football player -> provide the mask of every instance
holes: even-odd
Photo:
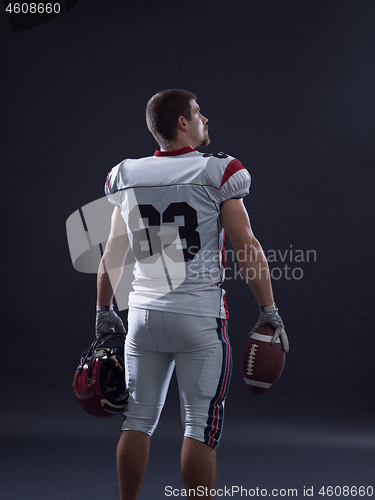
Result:
[[[133,289],[129,297],[128,331],[125,344],[125,360],[126,382],[129,398],[117,450],[118,475],[121,500],[137,500],[148,461],[150,439],[158,423],[172,374],[176,370],[184,431],[181,458],[181,472],[187,489],[207,488],[207,499],[215,483],[215,450],[222,433],[225,400],[231,376],[231,349],[228,337],[228,313],[223,287],[225,264],[224,240],[227,233],[237,256],[240,268],[260,307],[260,317],[254,329],[268,321],[276,327],[273,343],[280,336],[284,349],[288,352],[288,342],[283,323],[275,306],[267,260],[253,232],[242,199],[249,192],[250,175],[238,160],[224,153],[204,154],[195,148],[209,145],[208,120],[202,113],[195,95],[183,89],[160,91],[149,100],[146,110],[147,126],[160,146],[153,156],[137,159],[125,159],[108,173],[105,188],[109,201],[115,205],[111,225],[111,231],[98,274],[97,316],[96,327],[97,337],[109,331],[125,332],[123,323],[113,310],[113,298],[129,248],[135,258]]]

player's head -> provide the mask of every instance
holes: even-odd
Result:
[[[200,114],[198,105],[194,94],[188,91],[179,89],[170,89],[159,92],[152,97],[147,104],[146,111],[146,120],[148,128],[158,143],[163,148],[167,148],[169,144],[177,139],[179,127],[179,124],[187,123],[190,125],[189,134],[193,134],[195,140],[198,141],[194,146],[204,146],[208,145],[210,141],[207,131],[208,128],[206,124],[208,120]]]

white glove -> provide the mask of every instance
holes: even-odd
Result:
[[[123,323],[120,317],[116,313],[113,309],[113,305],[109,306],[96,306],[96,338],[100,338],[102,336],[106,334],[121,333],[126,336],[126,331]]]
[[[268,323],[275,327],[275,332],[271,340],[271,345],[275,343],[278,338],[280,337],[283,348],[285,352],[289,353],[289,343],[282,319],[278,313],[278,310],[275,303],[273,305],[265,307],[260,307],[260,313],[258,321],[254,327],[249,334],[250,337],[261,325]]]

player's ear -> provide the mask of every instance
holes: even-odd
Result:
[[[177,122],[177,128],[181,130],[186,130],[187,128],[187,122],[186,117],[185,119],[182,115],[178,117]]]

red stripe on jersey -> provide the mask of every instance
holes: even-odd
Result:
[[[157,157],[166,156],[176,156],[196,151],[196,150],[189,146],[176,150],[170,151],[162,151],[156,150],[154,154],[154,156],[159,156]]]
[[[239,170],[244,168],[240,161],[236,159],[233,159],[227,166],[222,179],[221,186],[219,187],[222,187],[229,178]]]
[[[223,300],[225,313],[226,315],[226,319],[228,320],[230,318],[229,309],[227,305],[226,297],[226,293],[224,290]]]
[[[221,252],[221,262],[225,272],[226,265],[226,262],[225,245],[226,232],[224,231],[222,243]],[[222,292],[222,298],[225,312],[227,321],[229,318],[229,311],[226,300],[226,293],[223,289]],[[223,281],[219,281],[216,285],[217,287],[221,286],[222,282]]]
[[[222,261],[224,269],[225,271],[226,265],[226,259],[225,246],[226,232],[224,231],[223,241],[222,252]],[[223,301],[226,317],[226,319],[229,319],[229,310],[227,305],[226,296],[226,292],[224,291],[223,297]]]

